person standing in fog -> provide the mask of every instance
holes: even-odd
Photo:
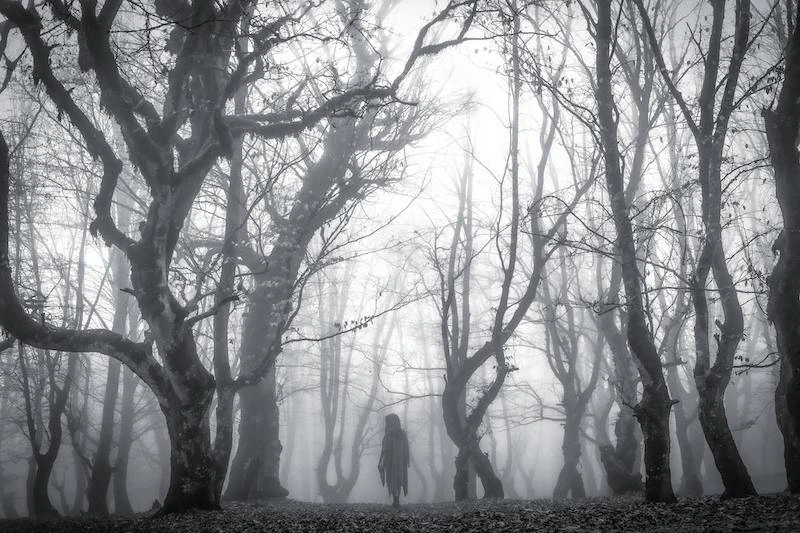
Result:
[[[405,432],[401,426],[399,417],[395,414],[390,414],[385,417],[385,434],[383,439],[378,468],[382,484],[387,486],[389,494],[393,497],[393,507],[399,507],[400,488],[407,497],[408,483],[408,469],[410,461],[408,440]]]

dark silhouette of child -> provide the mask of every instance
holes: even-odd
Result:
[[[393,507],[399,507],[399,499],[401,487],[405,496],[407,496],[408,485],[409,449],[408,441],[405,433],[401,426],[399,417],[395,414],[390,414],[385,417],[385,433],[382,443],[382,447],[378,467],[382,484],[387,486],[389,494],[393,497]]]

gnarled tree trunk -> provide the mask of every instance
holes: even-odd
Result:
[[[563,499],[570,495],[575,499],[585,498],[586,494],[582,476],[578,470],[581,452],[580,437],[580,416],[575,416],[574,409],[569,409],[566,415],[567,419],[565,423],[562,444],[564,463],[558,477],[553,493],[553,499]]]
[[[167,427],[170,438],[170,461],[171,475],[169,488],[159,513],[163,514],[184,511],[188,509],[211,510],[220,509],[219,496],[216,491],[216,472],[209,425],[209,411],[213,395],[213,381],[210,374],[202,374],[186,379],[186,385],[190,392],[185,401],[174,399],[161,406],[166,419]]]
[[[731,56],[723,84],[719,84],[720,57],[726,0],[711,0],[712,16],[707,49],[703,51],[704,63],[703,81],[698,99],[699,118],[696,122],[683,97],[674,84],[662,57],[659,43],[642,0],[635,0],[663,78],[676,101],[695,140],[698,152],[698,178],[701,188],[702,217],[705,235],[690,284],[695,313],[694,333],[696,356],[694,375],[699,397],[699,420],[725,487],[723,497],[743,497],[757,494],[732,436],[725,411],[724,396],[731,375],[735,353],[743,334],[742,310],[734,280],[729,270],[723,244],[723,230],[721,222],[722,196],[722,164],[729,121],[736,105],[735,98],[742,63],[750,45],[750,0],[736,0],[736,17]],[[717,348],[713,365],[708,332],[710,326],[708,303],[706,294],[709,274],[713,274],[724,317],[714,321],[720,332],[716,335]],[[717,101],[720,85],[724,86],[721,99]]]
[[[237,451],[231,467],[229,484],[224,497],[230,500],[243,500],[263,498],[286,497],[288,492],[280,483],[278,467],[282,447],[279,437],[279,414],[276,396],[276,378],[273,364],[266,376],[257,384],[240,389],[239,395],[241,410],[241,422],[239,426],[239,441]]]

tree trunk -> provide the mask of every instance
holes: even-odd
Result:
[[[614,262],[612,266],[608,308],[598,318],[598,324],[611,352],[614,369],[614,402],[620,407],[614,425],[614,434],[616,441],[613,445],[607,440],[601,440],[599,447],[602,467],[605,471],[608,484],[614,494],[622,494],[642,491],[644,487],[639,470],[636,466],[640,451],[640,444],[636,429],[637,424],[632,407],[637,404],[636,368],[623,331],[616,322],[615,317],[618,313],[624,319],[624,313],[618,303],[618,293],[622,281],[620,268]],[[598,280],[603,278],[598,269]],[[614,405],[609,403],[608,410]]]
[[[170,481],[163,504],[157,514],[161,516],[166,514],[185,512],[189,510],[216,510],[220,508],[218,495],[215,490],[216,484],[215,458],[212,447],[210,429],[210,409],[216,385],[213,377],[200,361],[197,352],[197,345],[190,329],[182,327],[170,336],[171,341],[166,347],[163,339],[159,346],[170,379],[169,386],[162,386],[155,390],[161,411],[164,415],[170,442]],[[145,317],[144,306],[140,300],[139,306]]]
[[[127,488],[128,467],[131,447],[133,443],[134,405],[134,395],[137,385],[137,378],[127,367],[123,367],[122,372],[123,391],[121,402],[121,410],[117,451],[117,458],[112,479],[114,499],[114,512],[119,515],[129,515],[134,513]]]
[[[443,417],[448,435],[456,446],[458,450],[455,460],[455,472],[453,483],[456,502],[469,499],[470,495],[469,489],[470,465],[474,468],[475,473],[480,480],[484,490],[484,498],[503,498],[504,494],[501,481],[494,471],[487,455],[482,452],[477,435],[477,430],[475,426],[476,412],[482,417],[485,410],[497,394],[498,389],[486,390],[479,406],[475,408],[466,422],[462,423],[460,413],[462,402],[463,387],[453,386],[454,380],[450,380],[446,383],[442,398]]]
[[[36,464],[34,455],[32,454],[27,461],[26,478],[25,484],[26,496],[26,504],[28,516],[34,516],[33,497],[33,486],[36,469]]]
[[[470,491],[470,479],[473,475],[480,479],[484,492],[483,498],[504,498],[503,483],[495,473],[488,457],[481,449],[477,438],[473,437],[468,444],[458,448],[458,452],[455,461],[455,473],[453,481],[453,487],[456,501],[463,501],[474,498]]]
[[[295,451],[298,445],[298,424],[289,424],[285,438],[286,445],[280,466],[280,477],[282,486],[286,486],[290,477],[294,472],[293,467],[295,455]],[[296,415],[300,410],[298,406],[298,400],[296,395],[290,395],[284,404],[287,419],[294,420]],[[293,375],[288,375],[287,381],[294,382]]]
[[[792,375],[792,369],[786,357],[781,359],[778,385],[775,392],[775,407],[777,423],[783,437],[784,447],[784,457],[788,492],[794,494],[800,494],[800,438],[795,430],[794,421],[790,415],[787,397],[787,391]]]
[[[233,441],[234,411],[235,388],[229,385],[224,386],[218,383],[217,387],[216,424],[216,428],[213,448],[215,461],[215,485],[214,489],[217,501],[221,501],[226,476],[230,459]]]
[[[784,83],[775,110],[764,109],[763,113],[773,169],[776,189],[776,196],[781,210],[784,228],[773,246],[773,251],[780,253],[769,280],[768,318],[775,326],[778,351],[788,362],[787,370],[791,369],[785,388],[786,401],[796,436],[800,438],[800,355],[800,323],[797,319],[800,314],[800,155],[796,143],[800,129],[800,25],[796,24],[785,53]],[[793,467],[787,463],[787,472]]]
[[[586,462],[582,471],[582,477],[585,495],[592,496],[599,496],[601,493],[601,487],[594,468],[594,464],[599,466],[599,463],[595,463],[591,461]],[[585,440],[581,442],[581,455],[584,456],[589,457],[589,450],[596,451],[596,448],[590,448],[590,443]]]
[[[57,453],[48,453],[42,454],[35,452],[35,471],[31,491],[31,514],[36,517],[55,517],[60,516],[58,512],[51,502],[48,492],[50,478],[55,461],[57,457]]]
[[[198,396],[198,401],[189,404],[162,406],[170,438],[170,461],[171,475],[169,488],[159,515],[196,509],[201,510],[216,510],[220,508],[215,482],[216,472],[214,466],[214,457],[210,439],[209,412],[213,387],[206,384],[204,394]],[[197,383],[198,387],[202,387],[202,383]]]
[[[32,442],[33,465],[34,471],[29,473],[29,506],[31,515],[39,517],[59,516],[58,512],[53,505],[48,494],[48,488],[53,467],[60,451],[63,431],[61,420],[65,410],[71,384],[77,368],[78,355],[72,355],[69,359],[62,388],[57,387],[53,374],[54,368],[50,369],[49,381],[52,388],[50,409],[47,420],[48,436],[48,443],[45,453],[40,452],[40,437],[37,432],[29,429]],[[26,409],[30,418],[31,414],[30,400],[26,396]],[[20,344],[20,365],[24,366],[22,359],[22,347]],[[29,428],[36,427],[29,420]]]
[[[595,419],[595,430],[597,437],[597,449],[599,462],[606,474],[606,481],[608,486],[615,495],[633,492],[643,492],[644,486],[640,472],[633,469],[638,451],[638,442],[635,435],[635,419],[630,413],[630,409],[623,406],[628,411],[626,413],[621,410],[615,424],[615,431],[617,439],[616,447],[612,444],[607,432],[607,422],[610,410],[618,398],[612,396],[594,413]],[[623,414],[628,414],[623,425],[620,421]],[[623,437],[627,435],[631,437],[627,439]],[[632,442],[633,446],[626,444]],[[615,393],[611,391],[611,396]]]
[[[699,399],[699,419],[704,433],[718,470],[724,481],[725,488],[721,498],[731,498],[755,495],[756,491],[739,453],[728,423],[724,405],[724,397],[725,385],[702,388],[698,387]],[[712,370],[705,376],[705,384],[710,385],[725,378],[717,375]]]
[[[694,333],[697,355],[694,370],[694,376],[699,398],[698,415],[702,429],[725,487],[722,498],[731,498],[751,496],[757,493],[731,433],[724,404],[725,391],[730,380],[735,353],[743,332],[743,318],[732,276],[728,273],[721,241],[721,229],[716,227],[715,237],[709,236],[702,249],[691,285],[696,320]],[[708,334],[709,314],[706,296],[706,277],[712,265],[724,310],[725,322],[716,321],[721,333],[716,335],[717,345],[716,361],[711,366]]]
[[[553,499],[564,499],[571,495],[573,499],[585,498],[586,494],[582,477],[578,469],[581,451],[580,440],[580,414],[576,417],[573,410],[567,409],[562,445],[562,450],[564,458],[564,463],[558,477],[553,493]]]
[[[486,453],[480,449],[478,438],[470,439],[469,451],[470,464],[474,467],[476,475],[480,480],[484,490],[483,498],[504,498],[504,491],[502,482],[496,474]]]
[[[605,177],[617,236],[615,244],[620,263],[626,298],[628,344],[639,363],[643,389],[642,397],[636,408],[636,416],[641,426],[645,445],[645,464],[646,470],[645,495],[648,502],[674,502],[675,498],[672,490],[670,471],[670,442],[669,421],[672,402],[663,375],[660,359],[646,321],[632,226],[625,198],[616,124],[613,114],[614,100],[611,85],[610,53],[612,36],[611,0],[598,0],[597,5],[597,24],[595,29],[598,115],[605,166]]]
[[[109,359],[106,384],[103,400],[100,433],[89,480],[87,491],[89,514],[109,515],[108,494],[113,471],[110,460],[114,431],[117,399],[119,394],[121,363],[115,359]],[[128,285],[127,264],[122,250],[114,249],[112,255],[112,285],[114,304],[114,313],[111,331],[123,335],[127,332],[128,309],[130,296],[120,290]],[[130,223],[130,210],[120,207],[118,217],[120,227],[127,227]]]
[[[477,491],[478,477],[474,466],[468,461],[464,467],[465,471],[462,475],[466,475],[466,494],[465,499],[477,499]],[[467,414],[467,401],[466,390],[463,390],[459,396],[458,405],[458,415],[463,428],[466,424]]]
[[[282,446],[279,439],[279,411],[276,398],[276,380],[274,363],[268,373],[260,383],[241,389],[239,393],[241,412],[238,448],[231,467],[229,482],[225,497],[229,500],[245,500],[265,498],[282,498],[288,496],[288,491],[281,486],[279,476],[279,465]]]
[[[231,305],[231,300],[237,296],[235,285],[238,262],[236,258],[236,246],[247,234],[246,200],[243,184],[243,144],[244,140],[242,135],[233,142],[232,156],[229,162],[228,186],[226,193],[225,236],[222,247],[222,262],[217,286],[214,296],[214,304],[217,310],[213,319],[213,366],[217,385],[216,424],[214,443],[216,484],[214,488],[217,500],[221,498],[233,446],[234,402],[238,387],[232,376],[230,359],[229,346],[232,342],[229,337]],[[238,114],[246,111],[247,89],[241,88],[234,94],[234,112]],[[249,34],[249,16],[240,21],[241,35]],[[239,38],[239,44],[243,53],[247,53],[249,49],[247,38]]]
[[[430,450],[428,464],[431,472],[434,476],[434,488],[432,498],[432,502],[438,502],[450,499],[448,492],[448,481],[455,478],[454,466],[455,462],[452,451],[452,442],[448,439],[446,431],[441,422],[431,423],[429,432]],[[435,409],[435,399],[431,397],[431,407],[429,412],[432,420],[438,414]],[[435,440],[438,440],[440,453],[438,458],[441,462],[441,469],[437,469],[436,462],[437,462]],[[431,387],[431,391],[435,390]]]
[[[642,398],[637,407],[636,417],[642,428],[645,450],[644,461],[647,474],[645,482],[645,495],[647,500],[653,502],[671,502],[675,500],[671,483],[670,460],[670,433],[669,426],[670,410],[672,405],[666,385],[663,381],[659,384],[649,384],[644,386]]]
[[[87,490],[88,508],[88,514],[109,515],[107,496],[112,474],[110,455],[113,438],[115,409],[119,389],[120,375],[120,362],[109,358],[106,386],[103,401],[101,429]]]
[[[279,438],[279,414],[275,386],[275,361],[281,350],[282,335],[289,324],[300,266],[304,260],[308,245],[315,232],[338,211],[331,210],[335,203],[327,205],[327,195],[345,174],[357,135],[364,125],[350,119],[340,119],[325,137],[323,155],[306,172],[294,206],[284,221],[273,225],[272,229],[277,235],[272,250],[264,262],[255,268],[258,272],[254,277],[255,288],[251,291],[245,319],[243,323],[240,356],[246,378],[259,381],[239,390],[241,416],[239,430],[239,444],[231,468],[226,499],[243,499],[287,496],[288,492],[280,483],[280,455],[282,448]],[[260,472],[252,471],[257,466]]]
[[[703,51],[704,63],[703,81],[696,104],[700,111],[699,122],[695,120],[684,99],[673,83],[660,51],[660,46],[642,0],[635,0],[651,44],[667,86],[680,107],[696,143],[698,154],[698,179],[701,189],[702,218],[705,234],[690,285],[695,314],[694,332],[696,356],[694,375],[700,398],[700,422],[725,486],[724,497],[750,496],[756,493],[729,429],[723,401],[725,389],[729,383],[736,351],[743,334],[742,311],[735,282],[729,271],[723,243],[723,227],[721,221],[721,210],[724,203],[721,170],[729,121],[736,107],[735,96],[742,64],[750,46],[750,0],[735,0],[735,32],[731,40],[733,44],[724,83],[719,82],[721,47],[726,7],[725,0],[710,1],[713,13],[710,26],[707,49]],[[714,321],[719,329],[715,359],[712,366],[708,331],[710,323],[706,292],[709,275],[712,272],[722,310],[722,317]],[[722,86],[721,99],[716,98]]]
[[[466,501],[469,497],[468,483],[469,467],[469,455],[466,447],[459,447],[458,452],[454,461],[455,467],[455,472],[453,480],[454,497],[456,501]]]
[[[2,384],[0,387],[0,445],[8,442],[8,436],[9,416],[11,408],[9,400],[9,395],[14,382],[11,373],[5,373]],[[3,511],[3,516],[7,518],[16,518],[19,516],[14,504],[14,500],[15,492],[10,490],[6,482],[5,467],[0,467],[0,481],[3,485],[0,489],[0,507]],[[15,341],[13,337],[8,337],[0,342],[0,366],[7,369],[6,364],[13,365],[13,356],[9,349],[14,347]],[[4,355],[8,349],[9,359],[7,364]]]
[[[159,511],[159,515],[184,512],[190,510],[212,510],[220,508],[216,487],[215,457],[211,441],[209,416],[216,386],[214,377],[205,367],[198,353],[198,346],[190,323],[185,322],[185,316],[170,292],[165,290],[167,273],[164,267],[167,263],[164,258],[168,254],[164,239],[159,238],[152,241],[143,240],[128,249],[128,257],[131,264],[131,281],[141,315],[147,323],[164,366],[147,365],[148,372],[144,374],[157,398],[165,419],[170,442],[170,482],[164,502]],[[157,231],[167,235],[176,228],[168,220],[155,219]]]
[[[169,434],[166,428],[163,424],[163,418],[159,415],[158,411],[154,410],[151,415],[154,439],[156,445],[159,467],[160,465],[161,478],[159,483],[159,487],[154,499],[164,498],[169,490],[170,478],[170,451]]]
[[[700,475],[700,456],[695,449],[689,436],[689,430],[690,420],[686,412],[686,407],[688,403],[688,397],[680,382],[677,365],[671,365],[667,370],[667,375],[669,387],[674,396],[678,397],[679,403],[674,407],[676,426],[676,436],[681,457],[682,475],[678,493],[690,497],[700,497],[703,493],[703,487]]]

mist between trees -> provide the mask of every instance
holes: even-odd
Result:
[[[711,493],[731,498],[800,488],[800,327],[800,163],[797,146],[800,111],[800,39],[797,4],[790,0],[682,2],[514,0],[151,1],[0,2],[0,47],[4,55],[0,159],[0,495],[4,516],[217,509],[226,501],[281,497],[324,502],[389,502],[376,471],[386,414],[397,413],[410,443],[409,501],[589,496],[640,492],[651,503]]]

